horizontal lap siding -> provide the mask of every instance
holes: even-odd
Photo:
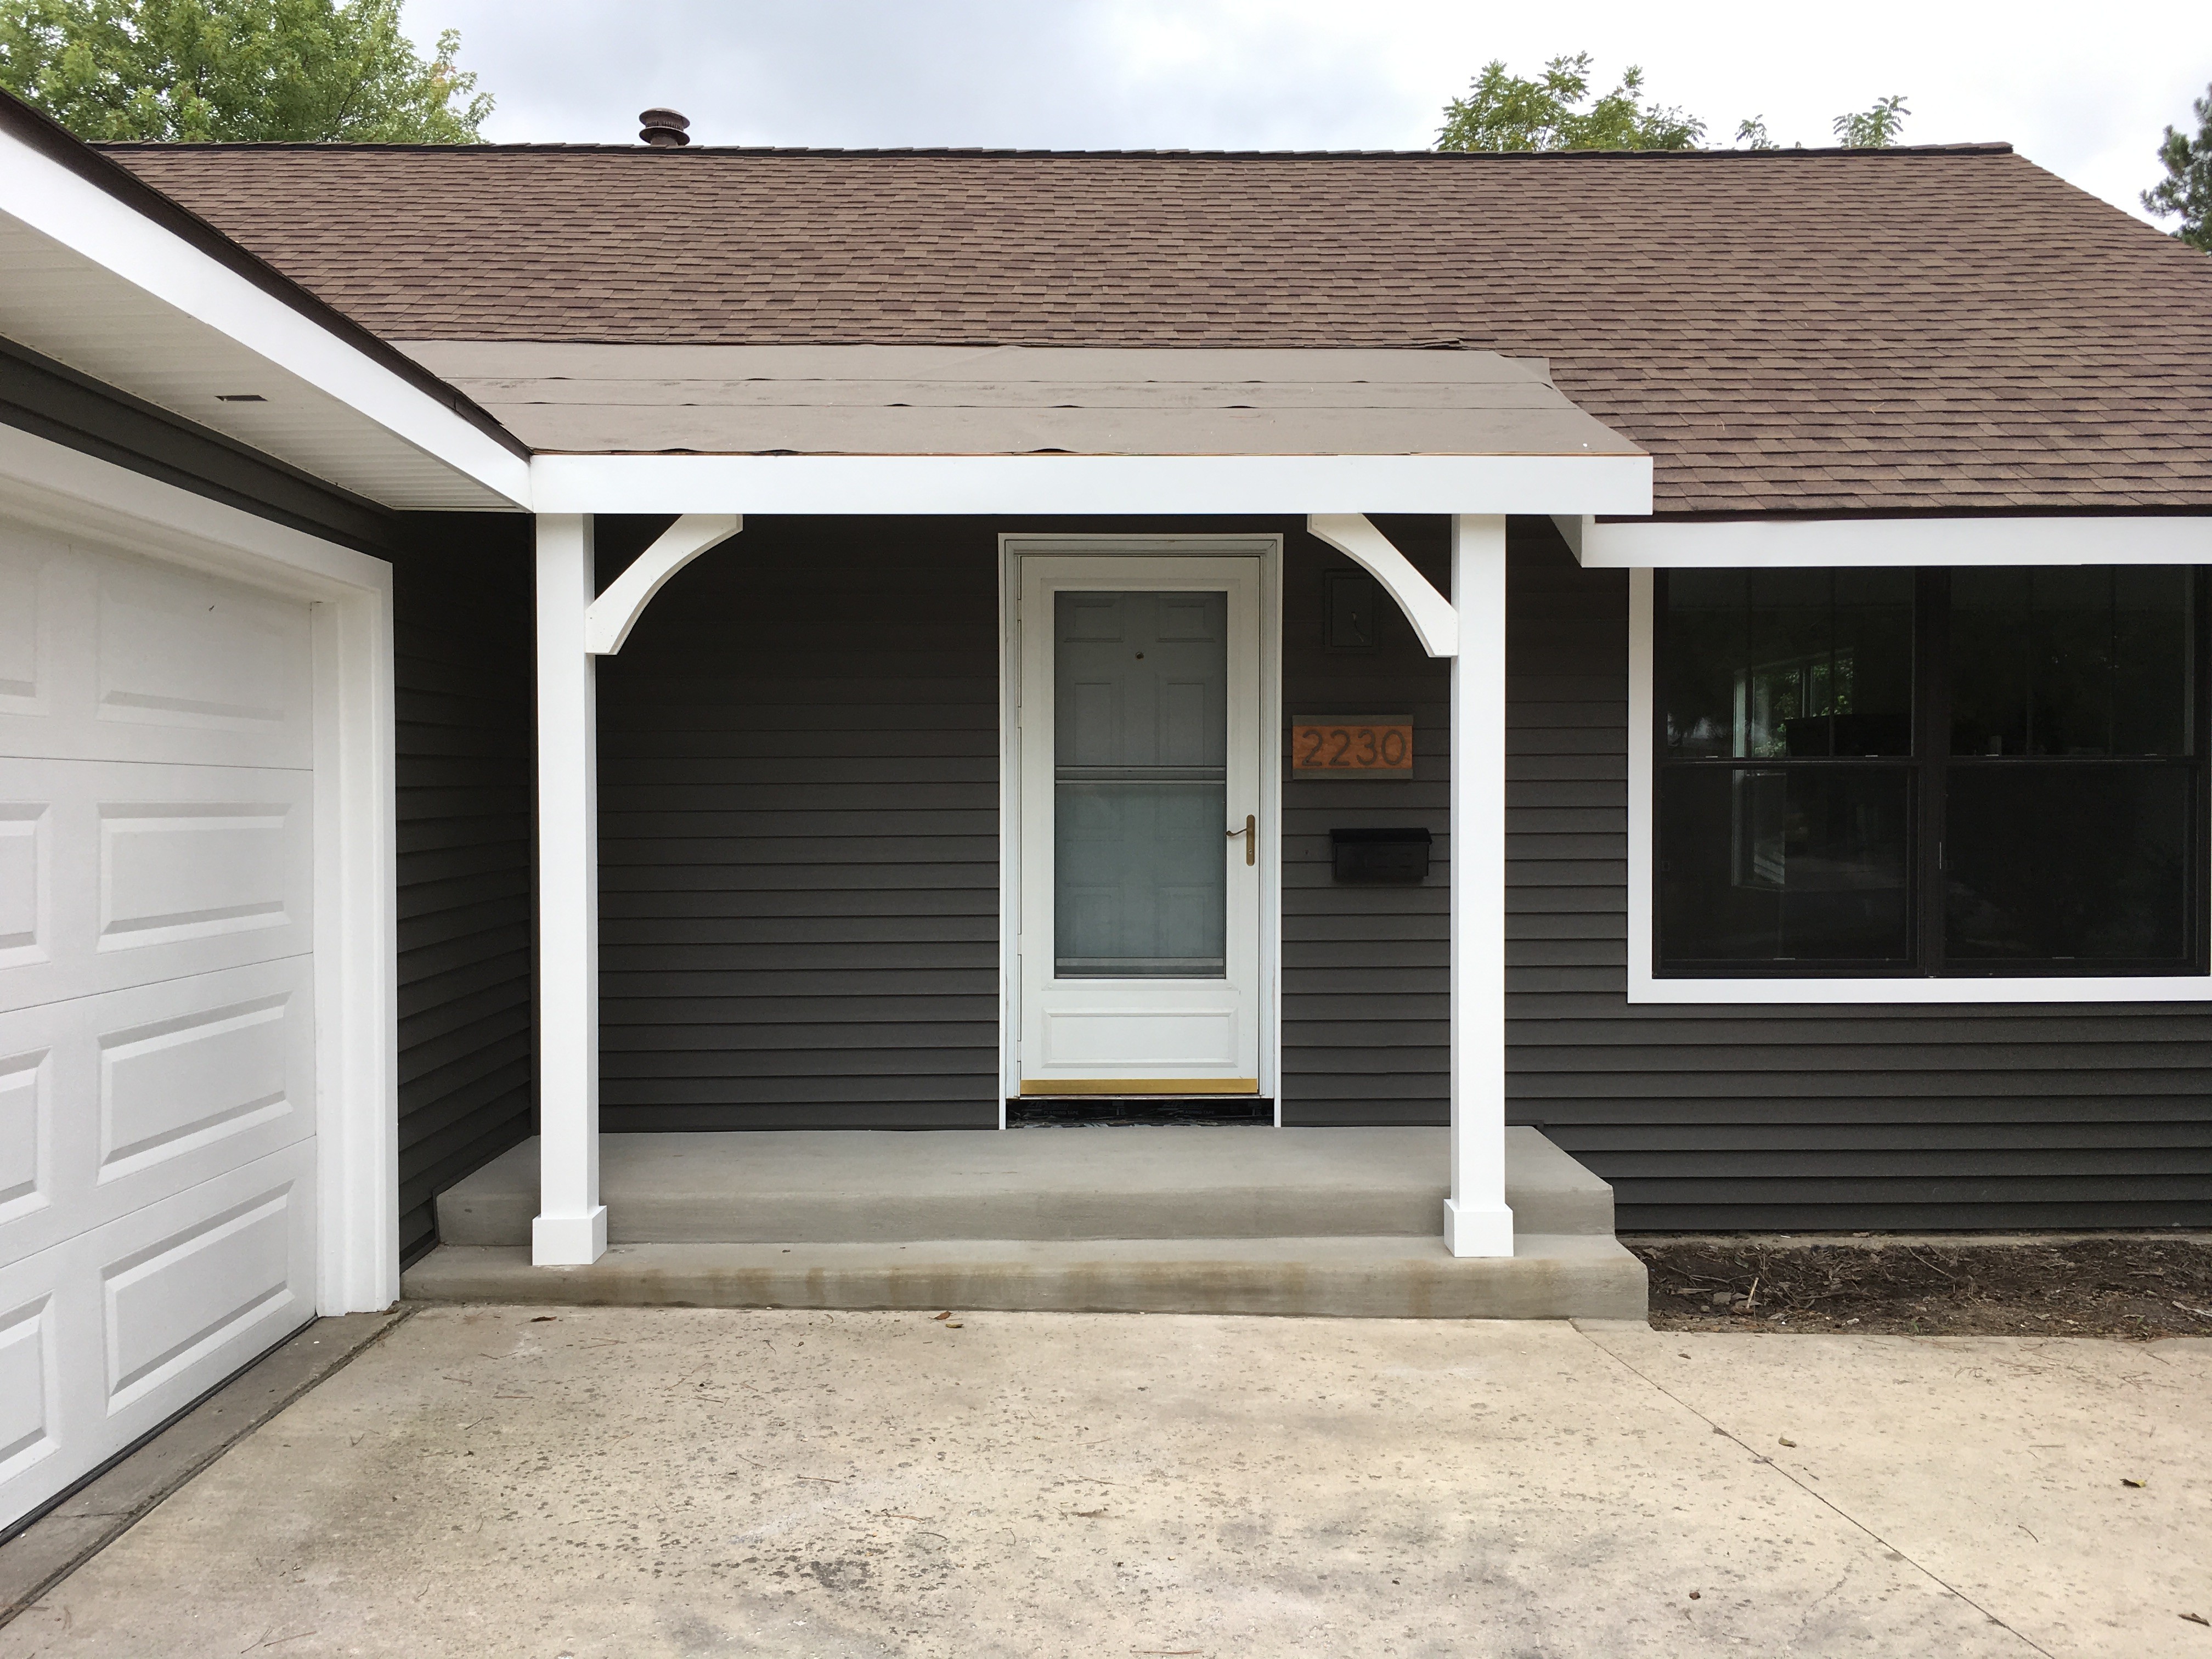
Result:
[[[1509,1095],[1512,1118],[1534,1123],[1614,1185],[1623,1229],[1917,1229],[2212,1224],[2212,1015],[2195,1006],[1632,1007],[1626,1001],[1626,577],[1578,569],[1547,526],[1514,522],[1509,631]]]
[[[1448,1122],[1449,663],[1427,658],[1402,616],[1385,605],[1372,650],[1332,651],[1325,647],[1323,606],[1326,573],[1356,568],[1346,556],[1301,533],[1287,538],[1284,576],[1283,1003],[1282,1113],[1286,1124],[1328,1125]],[[1414,721],[1414,777],[1410,781],[1326,781],[1291,777],[1287,723],[1299,715],[1409,714]],[[1425,827],[1435,836],[1429,879],[1420,885],[1342,885],[1333,881],[1330,830],[1361,827]],[[1440,590],[1449,589],[1446,520],[1383,519],[1379,525]]]
[[[605,1130],[977,1127],[995,1124],[998,1108],[999,719],[996,533],[972,522],[763,519],[673,579],[643,616],[621,654],[599,665],[602,1116]],[[603,526],[602,582],[629,550],[611,523]]]
[[[400,1228],[403,1255],[430,1240],[434,1194],[530,1134],[534,1093],[532,566],[530,521],[517,516],[413,514],[403,520],[394,561],[396,752],[398,925]]]

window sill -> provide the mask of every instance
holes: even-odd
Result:
[[[1702,1004],[1948,1004],[2212,1001],[2212,975],[1845,978],[1659,978],[1632,971],[1626,999],[1631,1005]]]

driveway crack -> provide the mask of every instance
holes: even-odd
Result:
[[[1747,1453],[1755,1464],[1766,1466],[1869,1539],[1880,1545],[1940,1588],[2008,1632],[2044,1659],[2057,1659],[2049,1650],[1929,1566],[1922,1563],[1785,1468],[1753,1449],[1735,1432],[1588,1332],[1577,1328],[1577,1333],[1610,1359]]]

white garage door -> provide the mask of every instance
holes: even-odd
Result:
[[[206,575],[0,522],[0,1525],[38,1506],[313,1316],[315,1194],[312,664],[309,607]]]

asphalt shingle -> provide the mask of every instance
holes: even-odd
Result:
[[[392,340],[520,340],[636,343],[1469,347],[1548,358],[1561,392],[1656,454],[1661,512],[2212,509],[2212,262],[1998,146],[1922,150],[1516,156],[817,152],[571,147],[118,146],[107,153],[366,326]]]

